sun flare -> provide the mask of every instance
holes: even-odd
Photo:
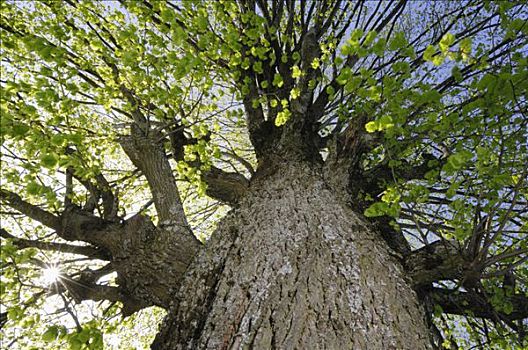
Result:
[[[55,283],[59,279],[60,275],[60,270],[55,266],[50,266],[42,270],[42,276],[43,282],[47,284],[47,285]]]

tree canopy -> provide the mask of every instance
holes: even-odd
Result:
[[[221,217],[242,198],[252,179],[277,162],[275,147],[327,165],[349,197],[349,204],[376,226],[407,269],[409,278],[425,300],[445,347],[519,349],[526,345],[528,306],[528,223],[527,8],[525,1],[295,1],[291,0],[183,1],[1,1],[1,46],[2,230],[1,322],[3,343],[23,348],[103,348],[103,339],[107,346],[147,346],[163,313],[162,309],[129,309],[120,292],[119,268],[106,247],[113,231],[85,229],[128,222],[137,215],[148,217],[155,226],[189,223],[191,235],[204,244]],[[136,335],[141,325],[150,331]],[[166,305],[161,301],[139,307]]]

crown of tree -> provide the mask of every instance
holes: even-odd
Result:
[[[147,346],[156,334],[156,324],[168,312],[153,347],[172,348],[185,344],[194,348],[263,347],[266,342],[250,325],[270,331],[270,348],[296,348],[318,338],[328,348],[342,344],[363,348],[352,323],[334,327],[336,339],[356,339],[350,343],[334,343],[320,335],[314,338],[276,316],[303,303],[273,294],[291,274],[307,272],[306,282],[295,281],[300,296],[320,276],[322,291],[331,289],[332,281],[368,281],[369,248],[387,269],[387,285],[402,280],[401,303],[418,303],[409,315],[423,314],[430,344],[445,348],[520,349],[525,345],[528,311],[528,225],[527,6],[525,1],[302,1],[283,0],[191,1],[1,1],[1,52],[2,228],[1,322],[3,343],[20,348],[102,348],[106,346]],[[360,273],[327,278],[316,266],[344,266],[348,250]],[[326,299],[293,316],[293,320],[324,312]],[[273,287],[247,287],[247,300],[236,290],[267,280]],[[340,319],[351,320],[359,314],[337,306]],[[139,324],[150,331],[138,335],[133,328]],[[324,259],[330,249],[340,262]],[[372,344],[386,344],[382,338],[371,338]]]

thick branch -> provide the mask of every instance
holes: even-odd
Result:
[[[373,218],[372,222],[380,233],[382,237],[391,249],[395,252],[399,254],[403,257],[408,255],[412,251],[409,243],[401,231],[398,231],[393,228],[391,224],[392,218],[386,216],[382,216],[377,218]]]
[[[123,301],[123,297],[120,292],[119,287],[115,287],[92,284],[85,283],[82,279],[76,280],[71,279],[68,277],[60,277],[58,283],[51,287],[51,294],[63,293],[64,291],[68,291],[77,303],[87,300],[100,301],[106,300],[111,301]]]
[[[110,187],[110,185],[104,175],[100,173],[95,176],[95,183],[92,181],[81,176],[72,169],[68,169],[67,174],[69,173],[89,191],[91,196],[83,209],[92,212],[95,208],[100,198],[102,199],[103,209],[103,219],[110,220],[116,219],[117,215],[117,206],[116,199]],[[66,155],[74,155],[77,157],[81,156],[79,154],[75,154],[75,150],[71,148],[66,148]]]
[[[61,230],[57,231],[58,236],[69,241],[75,241],[77,240],[87,242],[94,245],[103,247],[111,251],[115,251],[116,247],[121,243],[120,224],[107,221],[84,210],[79,207],[72,205],[64,210],[61,216],[62,223]]]
[[[45,242],[37,240],[32,240],[15,237],[2,228],[0,228],[0,237],[11,239],[15,246],[20,249],[31,248],[35,248],[43,250],[67,253],[82,255],[93,258],[104,260],[110,259],[109,254],[97,248],[90,246],[80,246],[61,243],[49,242]]]
[[[246,168],[251,175],[251,176],[255,174],[255,170],[253,168],[252,164],[244,158],[240,156],[233,152],[221,152],[222,155],[228,157],[232,158],[235,160],[236,160]]]
[[[56,216],[42,209],[35,205],[29,203],[25,201],[18,195],[7,190],[1,189],[0,192],[0,198],[9,206],[19,211],[29,217],[35,220],[40,222],[46,226],[55,230],[60,230],[61,226],[61,220]]]
[[[267,157],[273,145],[273,141],[277,139],[280,133],[271,120],[265,120],[263,111],[261,106],[254,108],[252,102],[260,97],[254,78],[250,80],[249,91],[244,98],[243,102],[246,114],[247,125],[250,139],[255,151],[256,156],[259,161]]]
[[[160,222],[170,221],[170,222],[188,230],[188,226],[174,176],[167,157],[161,143],[161,135],[157,135],[150,130],[151,133],[144,133],[136,126],[132,126],[130,136],[123,137],[120,141],[122,147],[135,166],[144,174],[147,180],[153,196],[154,202],[159,218]]]
[[[207,184],[206,194],[211,197],[221,201],[230,205],[235,205],[246,192],[249,186],[249,181],[241,174],[234,172],[228,172],[213,166],[209,171],[205,172],[202,178]]]
[[[117,206],[115,197],[111,190],[108,182],[102,174],[98,174],[95,178],[95,185],[91,180],[84,179],[78,176],[74,173],[74,177],[90,192],[91,198],[88,202],[84,209],[91,212],[100,198],[102,199],[103,209],[103,215],[102,215],[104,219],[112,220],[116,218],[117,214]]]
[[[494,320],[499,320],[499,319],[512,321],[528,318],[528,298],[526,295],[516,294],[509,296],[503,296],[504,303],[510,303],[512,307],[512,311],[508,314],[496,311],[496,308],[482,296],[475,293],[449,290],[438,288],[433,288],[431,294],[434,302],[441,306],[444,312],[452,314],[463,315],[471,315],[478,317]]]
[[[423,247],[413,252],[405,258],[405,265],[413,281],[416,286],[424,286],[436,281],[448,279],[455,279],[461,276],[467,264],[463,257],[462,250],[457,247],[456,243],[441,240]]]
[[[123,307],[122,311],[124,316],[128,316],[141,309],[150,306],[134,298],[127,293],[122,286],[115,287],[113,286],[101,285],[96,283],[99,278],[112,272],[113,268],[111,263],[98,270],[93,270],[87,269],[81,272],[80,276],[75,279],[64,275],[60,276],[57,282],[50,286],[48,290],[49,294],[60,294],[66,292],[78,303],[86,300],[99,301],[106,301],[115,302],[119,301],[123,303]]]
[[[364,179],[365,185],[364,187],[368,189],[370,194],[375,196],[385,189],[379,187],[379,183],[385,182],[392,182],[395,180],[400,179],[404,181],[409,181],[415,179],[423,179],[426,173],[432,169],[432,167],[428,165],[430,161],[437,161],[441,166],[445,161],[428,154],[421,155],[425,159],[419,165],[409,165],[406,163],[399,168],[392,168],[386,163],[380,164],[364,174]]]
[[[356,116],[354,122],[351,122],[343,132],[335,134],[328,143],[328,155],[325,163],[325,171],[328,175],[328,179],[333,182],[334,187],[337,191],[350,194],[352,202],[356,203],[356,209],[362,210],[361,205],[357,205],[357,195],[360,193],[370,193],[366,176],[361,170],[360,162],[364,153],[372,149],[379,141],[370,134],[365,131],[364,126],[367,119],[367,115],[361,114]]]

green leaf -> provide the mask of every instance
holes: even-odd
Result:
[[[278,73],[275,73],[272,84],[276,87],[281,88],[283,85],[284,84],[282,76]]]
[[[445,56],[441,55],[437,55],[432,58],[432,62],[435,66],[439,66],[444,62],[445,58]]]
[[[372,51],[376,56],[381,57],[384,55],[386,47],[386,40],[383,38],[381,38],[373,45],[372,50]]]
[[[435,304],[433,309],[434,315],[435,317],[439,317],[443,314],[443,310],[441,306],[437,304]]]
[[[388,209],[389,209],[389,205],[387,203],[381,202],[376,202],[370,206],[364,211],[364,215],[367,217],[374,217],[381,216],[385,215]]]
[[[69,338],[68,342],[70,347],[70,350],[78,350],[82,349],[83,344],[79,339],[72,337],[73,338]]]
[[[300,57],[300,53],[296,51],[296,53],[295,51],[292,55],[292,59],[296,62],[300,61],[301,55]]]
[[[454,35],[450,33],[446,33],[442,38],[439,43],[440,50],[445,53],[446,52],[447,52],[452,44],[453,44],[455,40],[455,36]]]
[[[373,42],[377,35],[377,32],[374,30],[370,30],[372,31],[369,31],[365,38],[363,45],[368,46]]]
[[[207,186],[206,182],[202,181],[198,181],[197,186],[197,192],[199,196],[205,196],[206,194]]]
[[[363,35],[363,30],[359,28],[357,28],[352,31],[352,32],[349,40],[354,41],[358,41]]]
[[[383,202],[387,203],[391,203],[398,202],[400,198],[400,194],[399,191],[395,188],[391,187],[384,191],[382,196],[381,199]]]
[[[174,17],[174,12],[169,9],[166,8],[161,11],[161,16],[162,20],[167,22],[171,22]]]
[[[385,130],[394,126],[394,124],[391,116],[387,115],[383,115],[379,120],[379,130]]]
[[[261,74],[264,72],[263,68],[262,63],[261,61],[257,61],[253,63],[253,69],[256,73]]]
[[[513,311],[514,310],[513,305],[512,303],[506,300],[505,299],[502,306],[502,310],[506,315],[510,315]]]
[[[43,155],[41,158],[41,164],[45,167],[50,169],[55,167],[58,161],[58,157],[56,154],[52,153],[50,153]]]
[[[457,170],[462,168],[464,164],[463,160],[460,157],[456,155],[453,155],[448,158],[448,163],[451,167],[453,169]]]
[[[311,61],[311,65],[312,69],[316,69],[320,67],[320,62],[319,58],[314,58],[312,62]]]
[[[459,67],[455,65],[452,69],[451,71],[453,78],[456,82],[461,82],[463,79],[463,77]]]
[[[393,127],[394,123],[392,117],[388,115],[383,115],[383,116],[376,120],[369,122],[365,124],[365,128],[367,132],[372,133],[377,131],[381,131],[386,130]]]
[[[336,80],[340,85],[345,85],[347,82],[352,76],[352,72],[351,68],[347,67],[346,67],[342,69]]]
[[[436,53],[436,49],[435,48],[433,45],[428,45],[426,49],[423,54],[423,59],[426,61],[430,61],[433,59],[433,55]]]
[[[408,42],[405,36],[405,32],[397,32],[392,39],[389,44],[389,49],[392,51],[403,49],[408,45]]]
[[[301,92],[299,88],[295,87],[297,88],[293,88],[290,92],[290,98],[293,100],[297,99],[300,95]]]
[[[18,123],[16,124],[14,124],[12,128],[13,134],[13,136],[23,136],[27,134],[30,129],[30,127],[24,124]]]
[[[372,133],[377,131],[379,127],[379,122],[377,121],[372,121],[365,124],[365,128],[367,132]]]
[[[86,327],[81,330],[81,331],[77,333],[77,338],[80,342],[85,343],[90,339],[91,331],[91,329]]]
[[[51,141],[52,144],[57,146],[61,146],[64,144],[65,140],[64,136],[61,134],[57,134],[52,136]]]
[[[15,321],[19,320],[23,315],[23,310],[18,306],[12,306],[8,311],[8,319]]]
[[[465,61],[467,61],[470,57],[472,50],[472,39],[470,38],[465,38],[460,41],[459,47],[462,59]]]
[[[448,157],[448,163],[454,170],[458,170],[464,167],[467,162],[472,158],[472,153],[466,150],[463,150],[463,151],[453,154]]]
[[[410,70],[410,65],[408,62],[404,61],[399,61],[401,62],[397,62],[392,65],[392,70],[397,73],[408,73]]]
[[[75,144],[81,144],[82,140],[83,140],[83,136],[80,134],[70,134],[66,136],[68,137],[67,138]]]
[[[289,119],[291,115],[291,113],[288,109],[284,109],[284,110],[278,113],[275,120],[275,125],[278,127],[284,125]]]
[[[326,87],[326,90],[325,90],[328,95],[330,100],[332,100],[334,98],[335,94],[335,89],[331,86],[330,85]]]
[[[363,80],[361,77],[357,76],[353,76],[349,78],[345,85],[345,88],[344,88],[347,93],[353,92],[354,91],[362,85]]]
[[[46,342],[51,342],[56,340],[58,336],[59,330],[57,326],[50,326],[42,335],[42,340]]]
[[[26,189],[29,195],[37,195],[39,194],[41,190],[41,186],[35,182],[33,181],[32,181],[27,184]]]
[[[295,64],[292,68],[292,78],[296,79],[301,77],[302,73],[301,69],[296,65]]]

